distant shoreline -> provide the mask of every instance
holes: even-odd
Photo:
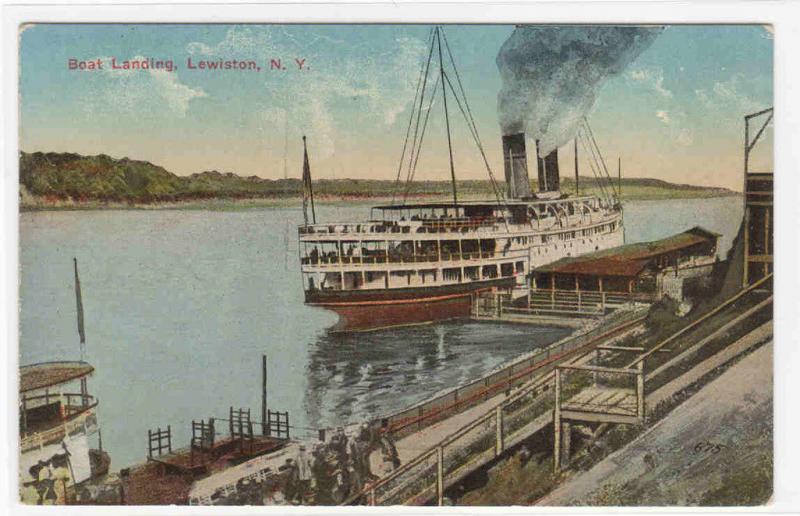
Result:
[[[231,172],[206,171],[185,176],[179,176],[153,163],[125,158],[115,158],[105,155],[87,156],[71,153],[21,153],[20,158],[20,211],[170,209],[234,210],[253,208],[300,207],[303,188],[301,179],[291,178],[273,180],[252,176],[240,176]],[[403,190],[407,200],[450,202],[450,181],[426,180],[399,185],[395,181],[372,179],[323,179],[313,181],[316,202],[321,205],[361,205],[390,203],[395,192]],[[670,183],[659,179],[630,177],[621,179],[622,201],[720,197],[741,195],[724,188]],[[494,184],[488,180],[457,180],[459,198],[463,200],[495,199],[495,188],[504,189],[504,184]],[[601,187],[594,177],[580,177],[581,195],[605,195],[611,184]],[[575,191],[575,183],[572,177],[564,176],[561,181],[561,190],[567,194]],[[534,179],[531,183],[534,192],[537,188]]]
[[[58,211],[153,210],[194,210],[217,211],[234,211],[252,209],[289,208],[302,209],[302,200],[297,198],[277,197],[266,198],[232,199],[209,199],[163,202],[139,203],[93,201],[54,200],[32,199],[19,205],[19,212]],[[660,192],[647,192],[643,194],[627,196],[623,193],[622,201],[649,201],[691,199],[707,199],[729,197],[741,197],[741,193],[731,191],[727,192],[701,190],[697,191],[686,191],[664,190]],[[388,196],[365,197],[361,196],[327,196],[315,199],[316,204],[322,206],[367,206],[390,203],[393,199]],[[441,196],[416,196],[407,200],[421,202],[451,201],[451,199]],[[480,197],[469,197],[462,200],[475,200]]]

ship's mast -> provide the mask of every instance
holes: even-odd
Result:
[[[446,93],[447,89],[443,86],[442,88],[443,102],[443,107],[445,116],[450,166],[452,186],[454,208],[456,211],[455,215],[457,216],[458,205],[457,196],[457,188],[454,167],[453,154],[450,127]],[[441,40],[439,27],[436,27],[436,33],[439,59],[441,84],[444,85],[446,78],[443,64]]]
[[[284,130],[285,128],[284,135],[284,149],[283,164],[284,180],[288,179],[288,169],[287,165],[288,147],[288,111],[284,109],[284,117],[285,125]]]

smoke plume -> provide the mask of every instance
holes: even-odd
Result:
[[[525,132],[528,137],[540,140],[540,156],[544,155],[573,139],[581,120],[594,103],[597,91],[607,78],[619,74],[647,48],[662,31],[663,27],[599,26],[518,26],[502,46],[496,60],[503,83],[498,99],[498,111],[503,135]]]

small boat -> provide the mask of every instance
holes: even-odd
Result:
[[[24,365],[19,368],[19,396],[20,460],[19,464],[20,498],[23,503],[35,505],[57,505],[81,502],[79,493],[85,484],[108,473],[111,458],[103,449],[97,414],[98,400],[88,391],[88,381],[95,368],[84,360],[46,362]],[[83,310],[76,261],[75,264],[76,297],[78,308],[78,324],[82,355],[85,342],[83,326]],[[98,449],[90,448],[90,437],[97,435]]]

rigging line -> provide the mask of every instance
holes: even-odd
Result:
[[[604,186],[600,180],[600,174],[595,165],[599,166],[594,157],[589,145],[587,144],[588,138],[582,130],[582,127],[577,133],[583,147],[587,154],[589,154],[591,159],[589,161],[590,169],[592,170],[595,182],[597,185],[603,198],[608,202],[608,194]]]
[[[454,209],[455,209],[455,216],[458,217],[457,206],[458,208],[457,189],[454,166],[451,136],[447,101],[446,88],[442,84],[443,98],[443,108],[445,116],[447,135],[452,185]],[[439,58],[440,72],[441,77],[444,78],[444,71],[442,55],[442,47],[439,27],[437,27],[436,33]]]
[[[411,115],[409,119],[402,151],[398,166],[396,178],[392,191],[392,196],[391,205],[394,205],[397,191],[399,184],[404,161],[411,128],[417,111],[416,107],[422,81],[424,68],[420,66],[420,70],[416,86],[414,98],[412,105]],[[433,30],[431,28],[429,39],[432,39]]]
[[[591,168],[595,176],[595,180],[607,202],[612,202],[605,183],[606,182],[602,172],[601,164],[598,157],[599,150],[592,146],[591,141],[587,133],[587,128],[584,126],[580,126],[579,133],[583,139],[582,142],[585,150],[589,153],[594,165],[596,165],[596,168]]]
[[[437,78],[432,91],[429,105],[426,111],[426,115],[424,120],[419,142],[415,156],[413,167],[411,171],[411,180],[413,181],[417,169],[417,165],[428,124],[428,120],[434,103],[435,103],[435,95],[438,90],[440,82],[438,76]]]
[[[417,149],[414,160],[413,167],[410,168],[409,172],[409,176],[406,182],[403,200],[404,205],[410,190],[410,186],[414,179],[421,150],[430,114],[432,110],[433,103],[435,102],[435,95],[438,90],[439,84],[439,79],[438,76],[434,85],[425,117]]]
[[[486,157],[473,115],[460,77],[460,74],[457,67],[446,36],[446,32],[442,31],[442,35],[444,39],[446,49],[454,72],[456,76],[458,86],[464,101],[468,117],[467,123],[471,128],[486,165],[494,191],[499,205],[501,196],[499,187]],[[458,101],[458,95],[453,90],[453,94]],[[451,91],[453,89],[452,83],[450,84]],[[448,77],[448,83],[450,82]]]
[[[460,92],[464,100],[464,102],[469,118],[468,122],[474,132],[477,141],[480,142],[477,127],[472,114],[461,78],[448,42],[446,37],[446,33],[442,32],[445,43],[445,47],[447,51],[453,70],[455,73]],[[450,84],[451,90],[453,89],[452,84]],[[455,91],[452,93],[457,97]]]
[[[414,148],[416,145],[420,119],[419,113],[421,113],[422,105],[424,101],[428,79],[428,75],[433,54],[435,40],[433,36],[434,32],[431,39],[431,44],[427,61],[425,68],[419,107],[414,132],[412,148],[412,152],[409,158],[409,169],[407,173],[407,182],[410,175],[410,167],[414,159]]]
[[[591,160],[589,161],[590,167],[593,173],[594,179],[599,189],[602,196],[606,202],[610,202],[610,197],[604,181],[602,179],[602,172],[600,169],[600,164],[597,159],[595,152],[587,135],[585,129],[583,129],[579,134],[581,138],[581,142],[585,150],[590,156]]]
[[[423,122],[422,129],[419,134],[419,138],[413,142],[412,150],[413,154],[409,162],[409,169],[407,177],[407,183],[413,179],[415,174],[416,168],[419,159],[419,155],[425,137],[428,120],[432,107],[435,103],[440,81],[440,77],[437,73],[435,81],[428,100],[428,105],[425,109],[425,117]],[[419,111],[419,116],[420,118],[424,107],[420,104]]]
[[[605,162],[595,139],[592,129],[588,123],[588,120],[584,115],[583,120],[586,127],[593,143],[596,148],[605,172],[605,174],[608,180],[615,197],[617,197],[617,193]]]
[[[509,206],[502,200],[499,194],[499,190],[495,181],[481,142],[475,131],[471,129],[470,132],[482,157],[492,182],[493,190],[498,201],[498,205],[503,204],[507,207]],[[444,73],[444,77],[456,101],[460,111],[469,126],[469,120],[467,119],[467,115],[455,91],[448,74]]]

